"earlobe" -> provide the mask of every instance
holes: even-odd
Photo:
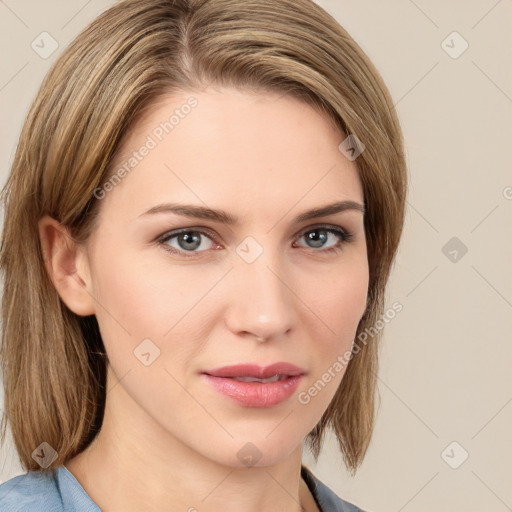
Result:
[[[39,235],[44,262],[49,276],[61,298],[71,311],[80,316],[87,316],[95,313],[95,304],[90,277],[90,271],[87,257],[84,247],[76,242],[70,235],[67,229],[56,220],[49,216],[43,216],[38,223]]]

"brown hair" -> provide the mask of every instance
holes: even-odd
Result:
[[[12,168],[1,195],[5,216],[0,255],[4,284],[2,307],[3,330],[0,354],[5,392],[5,414],[2,419],[2,443],[8,420],[21,463],[26,470],[43,470],[30,454],[45,440],[58,452],[54,468],[84,450],[101,428],[105,399],[106,358],[95,315],[82,317],[71,312],[62,302],[46,270],[38,232],[38,220],[46,214],[58,220],[76,241],[84,242],[93,231],[99,210],[94,191],[110,178],[113,160],[128,129],[159,97],[173,91],[199,90],[210,83],[293,95],[321,109],[344,135],[354,134],[366,147],[356,161],[363,187],[366,208],[365,221],[370,279],[367,310],[358,327],[358,334],[373,326],[383,313],[385,288],[402,231],[406,190],[406,166],[401,129],[389,93],[375,67],[349,34],[327,13],[311,0],[126,0],[108,9],[79,34],[48,72],[23,126]],[[333,428],[346,465],[354,474],[368,449],[374,425],[379,334],[375,335],[352,359],[331,403],[307,439],[316,460],[327,427]]]

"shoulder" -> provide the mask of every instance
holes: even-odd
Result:
[[[303,465],[302,464],[301,475],[306,482],[316,500],[320,506],[322,512],[366,512],[355,505],[342,499],[336,494],[313,474],[310,469]]]
[[[0,485],[0,500],[2,512],[32,512],[44,510],[46,512],[64,512],[60,495],[54,472],[30,471],[28,473],[14,477]]]

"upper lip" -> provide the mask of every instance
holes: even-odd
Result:
[[[264,367],[254,364],[241,364],[226,366],[204,371],[205,374],[218,377],[242,377],[246,376],[260,378],[262,379],[269,378],[275,375],[282,375],[295,376],[304,374],[306,372],[301,368],[288,362],[278,362]]]

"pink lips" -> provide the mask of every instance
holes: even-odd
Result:
[[[303,369],[289,363],[279,362],[263,368],[254,364],[246,364],[229,366],[208,370],[202,372],[207,381],[218,391],[245,406],[262,408],[277,405],[291,396],[297,388],[305,373]],[[272,379],[272,382],[261,382],[256,380],[252,382],[245,382],[235,378],[252,379]]]

